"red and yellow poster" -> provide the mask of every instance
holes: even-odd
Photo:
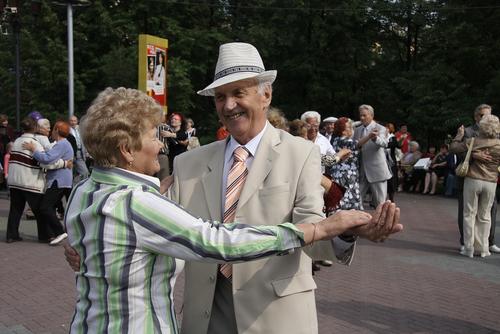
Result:
[[[139,89],[151,96],[163,107],[165,112],[167,108],[167,77],[166,73],[167,69],[167,60],[168,40],[154,36],[142,34],[139,37],[139,44],[138,71],[139,75],[138,84]]]

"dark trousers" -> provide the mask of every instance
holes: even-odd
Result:
[[[212,310],[207,333],[210,334],[233,334],[238,332],[237,327],[233,302],[232,283],[219,272],[217,279]]]
[[[64,232],[63,228],[57,217],[56,213],[56,209],[58,202],[62,199],[65,192],[65,188],[58,188],[57,181],[54,181],[51,186],[46,191],[41,204],[40,205],[40,211],[41,219],[45,224],[47,228],[48,233],[51,238],[56,237]]]
[[[457,183],[458,203],[458,224],[460,235],[460,244],[464,246],[463,235],[463,198],[464,182],[464,178],[456,176]],[[497,197],[495,196],[491,210],[491,224],[488,241],[490,246],[495,245],[496,218],[497,212]]]
[[[394,201],[394,196],[398,189],[398,169],[397,165],[392,165],[391,168],[392,175],[391,179],[387,180],[387,193],[389,198],[393,203]]]
[[[37,221],[38,239],[41,240],[48,240],[48,235],[42,220],[39,209],[44,194],[26,191],[14,188],[10,188],[10,205],[7,228],[6,239],[12,239],[19,238],[19,224],[25,208],[26,203],[27,201]]]

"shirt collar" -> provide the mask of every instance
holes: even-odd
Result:
[[[264,128],[253,138],[247,143],[244,145],[239,144],[231,135],[226,147],[225,162],[229,162],[232,157],[234,151],[237,147],[242,146],[243,146],[249,151],[251,156],[254,157],[259,144],[263,136],[265,131],[268,126],[268,122],[266,121]]]
[[[369,124],[364,127],[367,128],[368,128],[372,126],[375,122],[373,119]]]
[[[91,178],[97,182],[102,183],[120,185],[124,184],[130,186],[141,186],[145,185],[153,188],[158,191],[160,190],[160,181],[155,177],[150,176],[140,173],[130,171],[120,168],[116,167],[110,168],[98,167],[94,167],[91,176]]]

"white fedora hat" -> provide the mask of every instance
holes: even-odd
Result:
[[[202,90],[198,91],[197,94],[207,96],[214,96],[214,88],[236,81],[252,78],[259,80],[259,82],[274,82],[278,72],[275,70],[266,71],[259,53],[253,45],[246,43],[234,42],[221,45],[219,51],[219,55],[217,63],[213,82]]]

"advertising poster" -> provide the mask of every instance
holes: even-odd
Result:
[[[166,74],[167,68],[167,60],[168,40],[149,35],[139,35],[139,72],[138,85],[139,89],[145,92],[156,100],[163,107],[165,112],[167,107],[167,78]]]

